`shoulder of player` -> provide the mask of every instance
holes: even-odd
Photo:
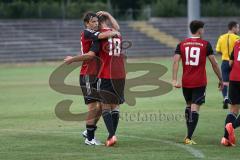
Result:
[[[211,49],[212,49],[212,45],[209,41],[205,40],[203,40],[205,44],[206,48]]]
[[[95,31],[90,29],[84,29],[83,33],[84,37],[88,37],[93,34],[96,35],[100,33],[99,31]]]
[[[86,33],[92,33],[96,32],[96,31],[86,28],[86,30],[85,28],[83,32]]]
[[[186,38],[182,40],[176,45],[180,45],[179,46],[188,41],[189,39],[190,38]]]
[[[229,38],[233,40],[240,39],[240,37],[237,35],[233,33],[224,33],[226,34],[222,34],[219,38],[225,40],[227,40]]]
[[[219,41],[220,40],[226,39],[229,35],[229,33],[223,33],[225,34],[221,34],[219,37]]]
[[[239,40],[240,38],[238,35],[234,34],[233,33],[233,37],[235,40]]]
[[[211,44],[209,41],[202,39],[201,39],[204,43],[208,45],[208,44],[212,45]]]
[[[195,39],[194,42],[197,42],[195,41],[200,42],[206,44],[210,43],[210,42],[201,38],[199,38]],[[190,42],[192,42],[193,40],[192,38],[186,38],[186,39],[180,42],[179,44]]]

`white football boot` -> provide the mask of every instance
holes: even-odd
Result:
[[[86,138],[85,140],[85,144],[88,145],[94,145],[98,146],[103,145],[100,141],[96,140],[95,138],[90,141]]]

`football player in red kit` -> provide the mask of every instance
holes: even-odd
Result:
[[[83,134],[86,138],[85,140],[85,144],[90,145],[100,145],[101,143],[95,139],[94,133],[97,127],[96,124],[98,120],[101,115],[101,109],[99,101],[100,101],[99,96],[97,92],[97,84],[98,80],[97,75],[100,69],[100,65],[99,58],[97,58],[99,51],[99,39],[110,38],[120,33],[115,31],[111,31],[102,33],[98,32],[98,19],[96,14],[90,12],[85,14],[84,19],[84,23],[86,27],[82,33],[81,31],[81,45],[82,55],[77,56],[73,57],[72,56],[68,56],[64,59],[65,63],[70,64],[73,62],[84,61],[81,68],[80,75],[80,85],[83,93],[85,104],[88,105],[88,114],[86,120],[86,126],[87,132],[83,132]]]
[[[99,55],[101,60],[103,64],[102,63],[101,69],[99,73],[100,94],[102,105],[102,116],[109,134],[105,144],[107,146],[113,146],[117,141],[116,135],[115,135],[117,128],[119,120],[119,105],[124,103],[124,90],[126,73],[125,72],[125,56],[122,50],[122,37],[120,35],[105,39],[100,41],[100,50]],[[110,31],[114,29],[119,29],[118,24],[115,20],[110,14],[106,12],[101,11],[97,13],[99,18],[100,32],[103,33]],[[114,21],[115,28],[108,24],[109,20]]]
[[[227,146],[235,146],[235,142],[236,144],[234,129],[235,129],[240,126],[240,118],[239,114],[240,100],[240,40],[238,40],[235,44],[233,51],[230,58],[230,65],[232,68],[230,74],[229,93],[229,98],[231,106],[230,107],[230,112],[226,117],[225,124],[225,132],[224,136],[221,141],[222,145]]]
[[[219,69],[211,44],[207,41],[203,40],[201,37],[204,32],[204,23],[201,21],[195,20],[190,23],[190,30],[193,37],[187,38],[178,44],[176,48],[175,53],[173,60],[173,69],[172,82],[174,87],[178,88],[182,87],[183,94],[186,102],[185,114],[187,129],[187,135],[184,140],[184,144],[197,144],[192,140],[192,136],[197,125],[199,117],[199,111],[200,107],[205,101],[205,92],[207,84],[206,67],[206,57],[210,60],[213,69],[219,80],[219,88],[222,89],[223,83],[220,69]],[[183,73],[182,78],[182,84],[179,84],[177,80],[177,74],[179,66],[179,61],[182,60]]]
[[[102,115],[108,131],[109,135],[106,142],[106,146],[113,146],[117,140],[115,134],[118,125],[119,117],[119,104],[123,104],[124,100],[125,72],[124,57],[121,48],[121,43],[122,39],[120,35],[117,35],[110,38],[103,40],[101,40],[99,56],[101,61],[101,68],[98,75],[99,80],[98,80],[100,88],[100,97],[102,104]],[[117,22],[109,13],[102,11],[97,13],[99,19],[100,25],[101,34],[112,32],[120,28]],[[85,55],[86,61],[90,56],[95,56],[95,52],[89,52]],[[78,58],[78,61],[81,61],[83,59]]]

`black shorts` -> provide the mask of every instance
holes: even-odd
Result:
[[[231,69],[230,64],[229,66],[229,61],[225,60],[223,60],[221,66],[222,75],[224,83],[225,82],[229,82],[229,77]]]
[[[100,88],[100,92],[101,102],[105,103],[106,104],[123,104],[125,100],[124,97],[124,91],[125,83],[125,79],[105,79],[101,78],[103,79],[99,79]]]
[[[240,81],[230,81],[229,84],[229,96],[230,104],[235,105],[240,105]]]
[[[85,76],[81,75],[80,76],[80,80],[79,78],[81,88],[84,98],[85,104],[87,104],[95,102],[100,101],[99,93],[98,90],[99,90],[98,87],[98,78],[95,76],[83,75]]]
[[[187,104],[191,103],[192,104],[203,105],[201,104],[205,103],[205,96],[206,86],[202,86],[204,87],[188,88],[184,88],[184,87],[182,88],[184,97]]]

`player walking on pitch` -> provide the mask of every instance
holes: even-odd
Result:
[[[204,32],[204,23],[201,21],[195,20],[190,23],[190,30],[193,37],[187,38],[178,44],[176,48],[175,53],[173,60],[173,66],[172,83],[174,87],[178,88],[182,87],[183,95],[185,99],[186,103],[185,114],[187,130],[187,134],[184,140],[184,144],[196,144],[196,142],[192,140],[192,136],[198,123],[200,106],[205,102],[205,92],[207,84],[206,67],[206,57],[210,60],[213,69],[219,80],[219,88],[222,88],[223,84],[222,79],[221,72],[218,66],[211,44],[207,41],[203,40],[201,37]],[[177,76],[179,65],[179,60],[182,60],[183,73],[182,78],[182,85],[178,83]]]
[[[223,109],[227,109],[228,107],[229,100],[228,95],[229,77],[230,69],[229,63],[230,55],[232,53],[235,42],[239,39],[239,36],[237,35],[239,31],[239,25],[237,22],[231,21],[233,22],[229,22],[228,27],[228,33],[224,34],[220,36],[217,43],[216,48],[217,53],[221,54],[222,56],[222,61],[221,68],[223,80],[224,87],[222,91],[223,99]]]
[[[225,131],[224,136],[221,141],[221,144],[225,146],[235,146],[236,141],[235,138],[234,129],[235,129],[240,126],[240,118],[239,114],[240,104],[240,40],[236,42],[232,53],[230,59],[229,63],[232,68],[231,70],[229,80],[230,78],[229,87],[229,100],[231,105],[230,106],[230,112],[226,117],[225,124]]]

